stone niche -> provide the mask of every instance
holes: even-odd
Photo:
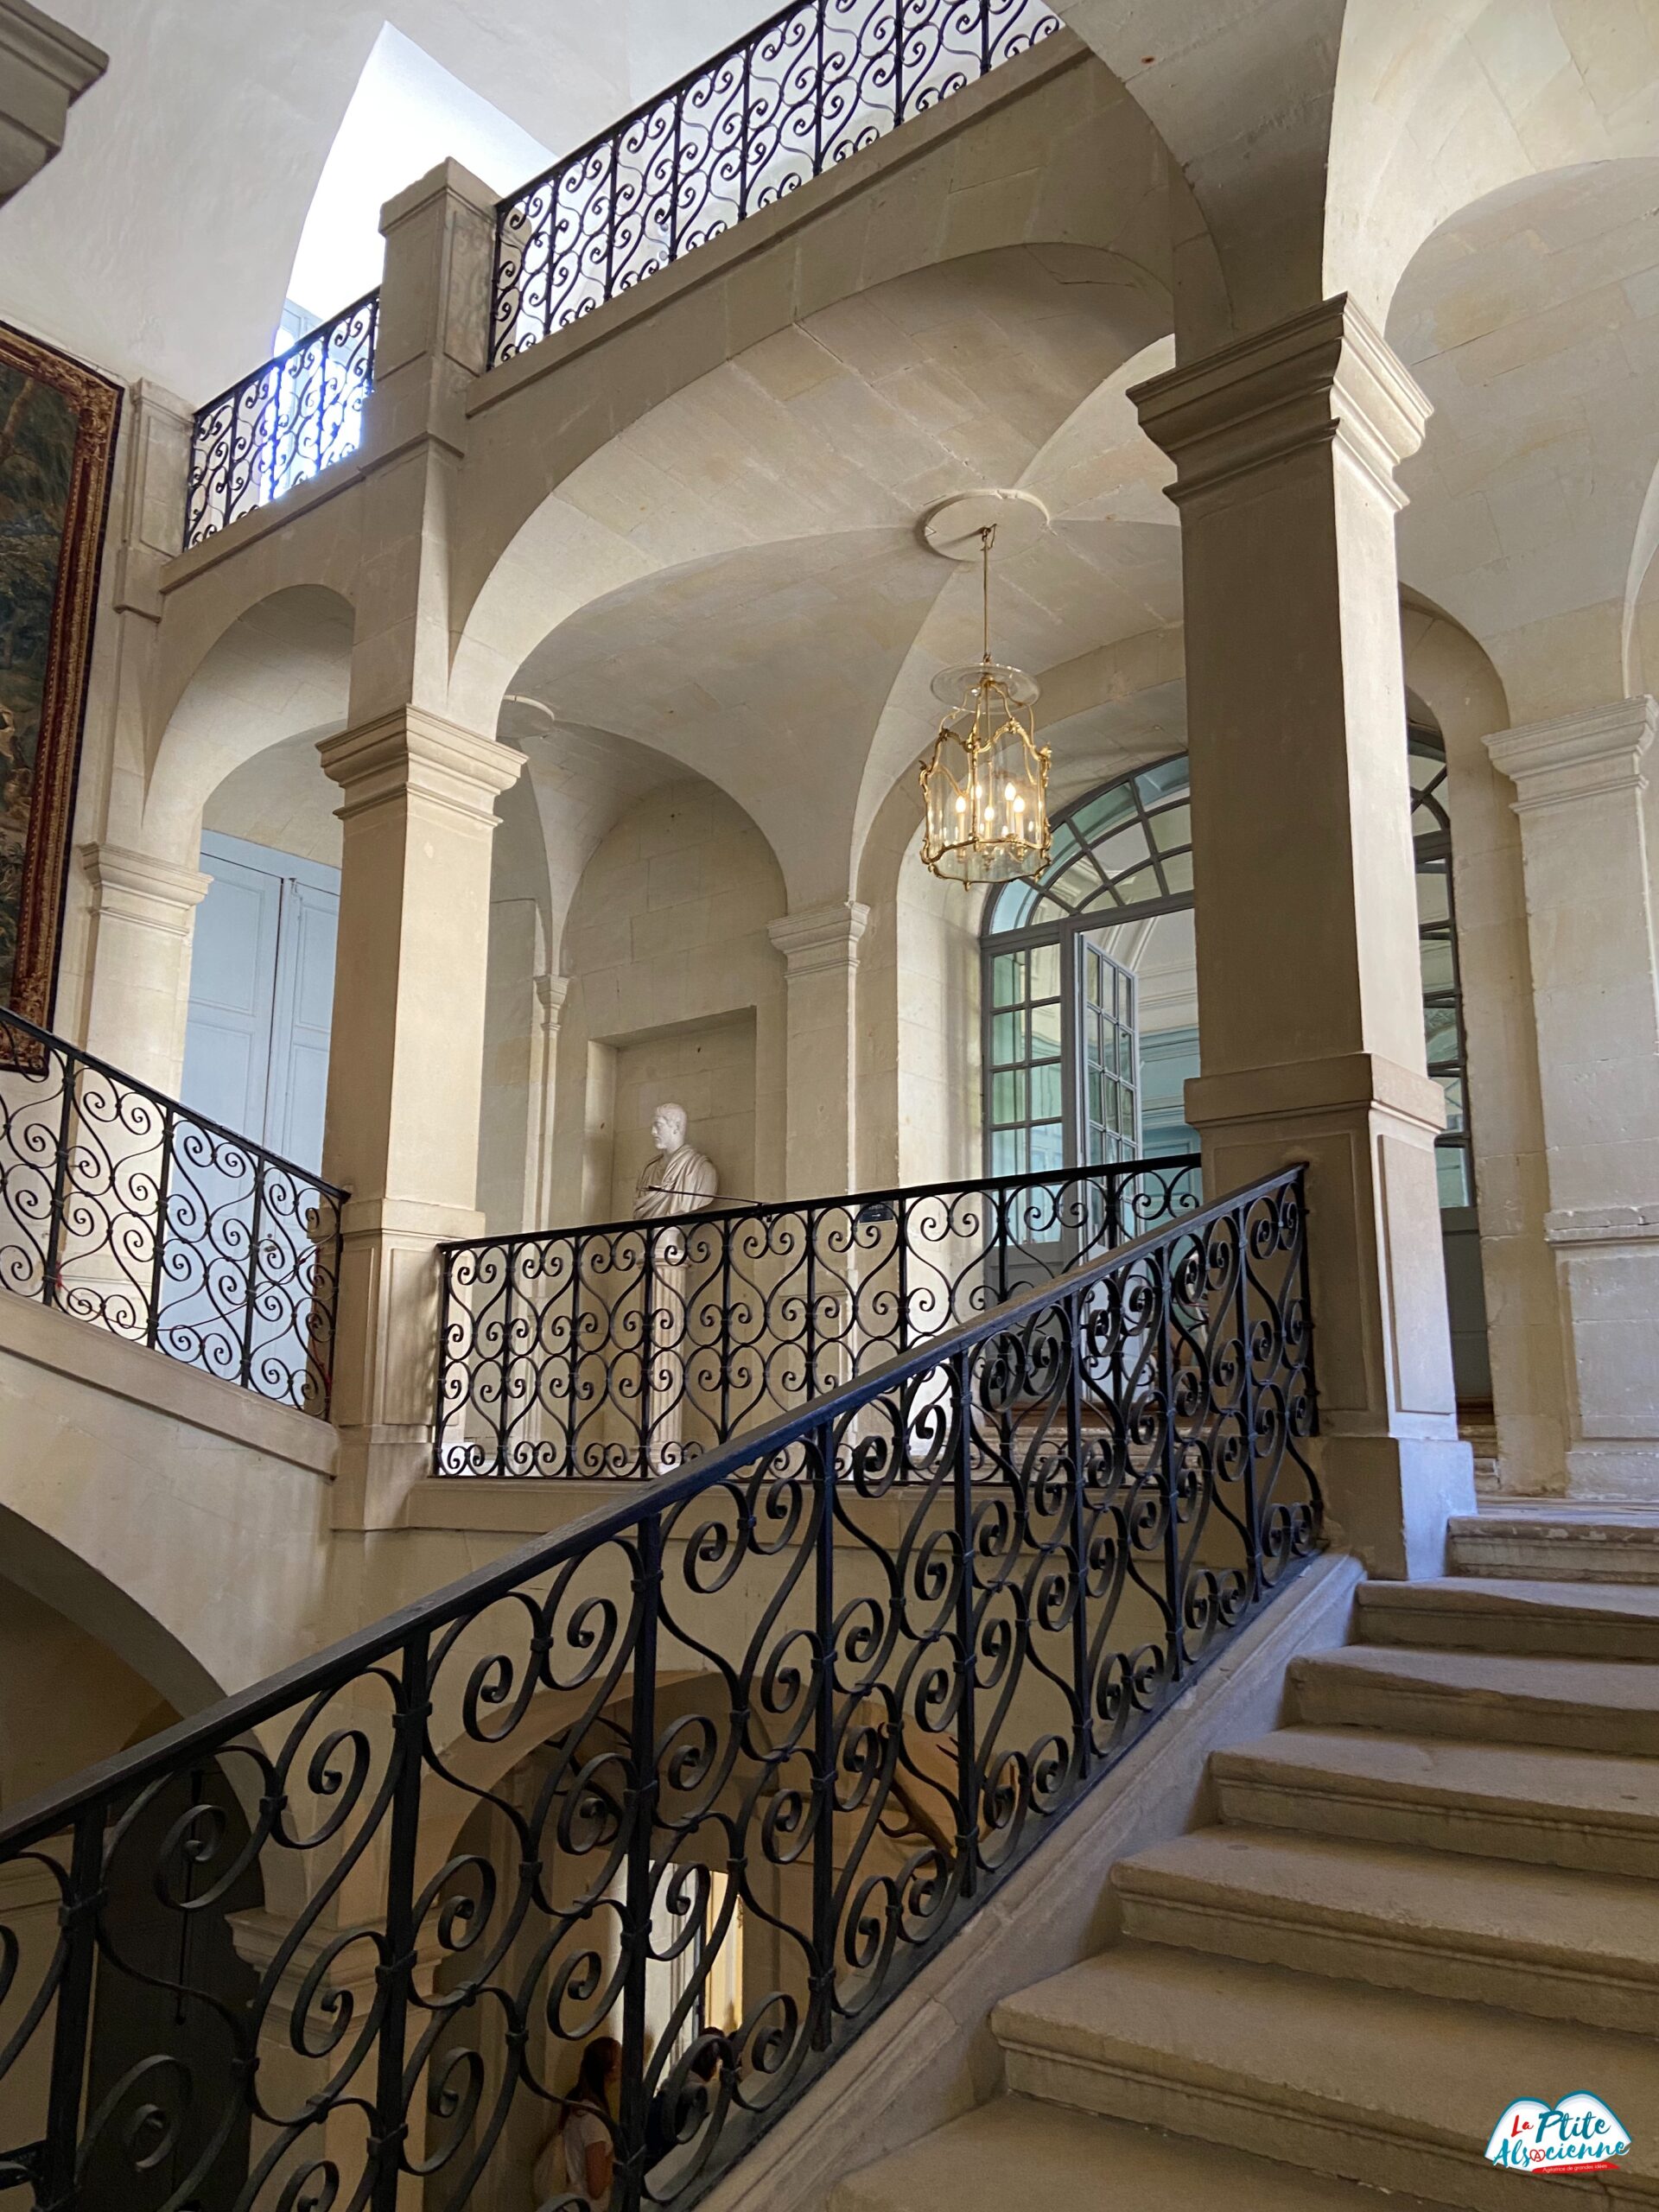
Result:
[[[601,1199],[604,1218],[626,1219],[632,1212],[637,1178],[652,1151],[651,1122],[657,1107],[669,1102],[681,1103],[690,1117],[690,1141],[713,1160],[719,1173],[719,1203],[752,1198],[756,1188],[756,1014],[753,1007],[706,1019],[671,1024],[590,1045],[588,1160],[594,1195]]]

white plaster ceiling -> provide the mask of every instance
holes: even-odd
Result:
[[[267,358],[308,207],[340,121],[385,22],[555,155],[571,149],[766,16],[764,0],[53,0],[53,14],[110,54],[110,71],[73,108],[66,151],[0,213],[0,313],[124,379],[145,375],[196,405]],[[432,165],[424,147],[386,196]],[[326,313],[346,300],[307,302]]]

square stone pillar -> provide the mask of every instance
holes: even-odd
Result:
[[[785,957],[787,977],[785,1159],[786,1185],[790,1197],[842,1196],[853,1189],[855,1178],[855,987],[859,944],[868,924],[869,909],[860,901],[830,902],[781,916],[767,925],[771,942]]]
[[[524,755],[410,707],[325,741],[318,748],[325,772],[344,791],[340,904],[325,1141],[325,1175],[346,1187],[333,1408],[341,1440],[335,1521],[345,1527],[395,1526],[407,1489],[429,1471],[434,1413],[439,1243],[480,1232],[475,1206],[494,801],[522,770]]]
[[[1298,1161],[1306,1162],[1321,1465],[1332,1538],[1358,1550],[1374,1573],[1398,1576],[1440,1573],[1448,1515],[1474,1510],[1471,1454],[1457,1433],[1433,1153],[1443,1104],[1425,1069],[1395,539],[1395,465],[1420,443],[1428,405],[1403,366],[1354,306],[1340,297],[1249,340],[1154,379],[1133,392],[1144,429],[1175,461],[1182,536],[1202,1075],[1186,1086],[1186,1116],[1203,1137],[1207,1189],[1217,1195]]]
[[[1566,1478],[1570,1494],[1659,1502],[1659,1397],[1655,1355],[1659,1341],[1659,962],[1656,958],[1656,829],[1648,799],[1647,763],[1656,728],[1656,702],[1645,696],[1492,734],[1486,741],[1495,766],[1516,785],[1548,1184],[1545,1233],[1554,1252],[1571,1396]]]
[[[199,870],[110,843],[83,845],[79,857],[92,891],[92,983],[86,1039],[87,1051],[175,1098],[179,1093],[183,1063],[195,909],[211,886],[212,878]]]

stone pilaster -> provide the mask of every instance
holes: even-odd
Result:
[[[1549,1205],[1544,1229],[1554,1254],[1570,1391],[1567,1485],[1572,1494],[1659,1500],[1659,1395],[1655,1389],[1653,1350],[1659,1335],[1659,960],[1656,960],[1655,831],[1648,795],[1648,767],[1659,709],[1644,696],[1493,734],[1486,742],[1495,766],[1515,784],[1522,838],[1530,964],[1545,1130]]]
[[[1404,367],[1354,306],[1340,297],[1135,391],[1143,428],[1175,461],[1181,518],[1203,1074],[1187,1087],[1186,1116],[1203,1135],[1207,1185],[1217,1194],[1296,1161],[1306,1162],[1322,1466],[1333,1532],[1385,1575],[1439,1573],[1447,1515],[1473,1508],[1471,1458],[1457,1435],[1433,1148],[1442,1103],[1425,1070],[1395,548],[1395,465],[1420,443],[1428,406]]]
[[[479,1232],[475,1206],[494,800],[520,772],[522,754],[412,707],[348,730],[318,747],[325,772],[344,791],[340,907],[325,1147],[325,1173],[346,1187],[334,1408],[342,1440],[335,1511],[342,1526],[393,1525],[409,1487],[429,1471],[440,1243]]]
[[[801,908],[769,924],[770,940],[785,960],[787,980],[785,1170],[790,1197],[840,1196],[854,1188],[856,1135],[855,999],[859,944],[869,921],[869,908],[855,899]]]
[[[194,913],[213,880],[199,870],[107,842],[84,845],[79,853],[92,898],[92,985],[86,1038],[87,1051],[172,1096],[178,1095],[183,1064]]]

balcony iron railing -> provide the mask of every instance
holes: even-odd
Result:
[[[372,383],[379,296],[377,289],[346,308],[198,410],[194,421],[188,467],[185,545],[192,547],[356,451],[361,441],[365,404]]]
[[[978,1315],[1021,1287],[1049,1280],[1199,1202],[1201,1162],[1194,1154],[1040,1175],[981,1179],[457,1243],[444,1248],[436,1423],[436,1471],[441,1476],[640,1478],[676,1470],[744,1429],[801,1406],[875,1364]]]
[[[1321,1504],[1305,1448],[1315,1415],[1300,1173],[1248,1188],[1032,1291],[550,1540],[543,1539],[0,1822],[0,2177],[25,2212],[157,2212],[163,2205],[464,2206],[523,2192],[588,2037],[609,2031],[623,2044],[612,2212],[692,2204],[962,1923],[1318,1546]]]
[[[490,353],[493,365],[517,354],[728,229],[1061,28],[1043,0],[795,0],[759,28],[499,204]]]
[[[0,1288],[67,1314],[270,1399],[326,1415],[330,1391],[342,1192],[11,1013],[0,1009]]]

